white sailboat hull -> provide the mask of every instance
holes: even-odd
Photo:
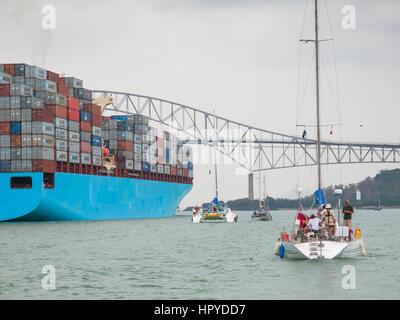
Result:
[[[302,259],[304,260],[321,259],[354,258],[365,254],[365,250],[363,250],[363,244],[361,239],[356,239],[349,242],[325,241],[306,242],[297,244],[289,242],[284,242],[284,257],[291,259]]]

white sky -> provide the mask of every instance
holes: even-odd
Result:
[[[306,0],[242,0],[221,0],[73,1],[19,1],[2,0],[0,14],[0,37],[1,41],[0,62],[23,62],[40,65],[48,69],[83,79],[86,88],[123,91],[167,99],[209,111],[215,110],[218,115],[276,132],[296,134],[296,119],[301,123],[315,122],[312,82],[307,92],[301,112],[297,111],[297,98],[299,47],[300,34]],[[379,0],[326,0],[335,41],[340,99],[340,114],[332,103],[332,98],[324,73],[322,73],[322,123],[337,123],[342,119],[341,135],[339,128],[334,128],[333,140],[400,143],[400,131],[397,121],[400,117],[400,58],[400,1]],[[268,194],[274,197],[295,197],[296,184],[301,184],[308,194],[315,189],[315,168],[270,170],[266,173]],[[324,167],[323,185],[357,182],[367,176],[372,176],[382,169],[399,167],[396,165],[354,165]],[[235,176],[235,167],[229,166],[219,170],[220,198],[226,200],[247,197],[247,176]],[[180,206],[209,201],[214,194],[214,177],[207,174],[210,166],[197,166],[195,170],[195,186]],[[41,28],[41,7],[45,4],[53,4],[56,10],[56,30],[46,31]],[[356,30],[344,30],[341,26],[343,5],[353,5],[356,10]],[[321,50],[330,81],[336,91],[331,42],[325,42]],[[304,86],[313,45],[309,44],[302,49],[300,86]],[[331,34],[325,10],[325,0],[320,0],[321,37],[330,38]],[[304,38],[312,37],[312,2],[309,2]],[[329,128],[324,128],[322,138],[329,138]],[[314,133],[311,128],[308,131],[311,138]],[[255,186],[258,195],[256,179]]]

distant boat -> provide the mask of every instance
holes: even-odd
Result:
[[[378,204],[374,207],[374,211],[375,210],[379,211],[382,210],[382,208],[380,203],[380,199],[379,190],[378,193]]]
[[[218,198],[218,179],[216,159],[216,154],[215,156],[215,162],[214,166],[215,174],[215,197],[208,206],[207,209],[200,208],[196,211],[194,210],[192,218],[192,222],[195,223],[211,222],[215,223],[228,222],[237,222],[238,217],[235,210],[232,210],[225,205],[220,204]],[[214,152],[216,153],[215,149],[214,147]]]
[[[272,216],[270,212],[267,200],[268,200],[265,194],[265,176],[263,176],[263,180],[264,188],[263,199],[261,196],[261,171],[260,169],[259,171],[259,207],[258,209],[254,209],[253,213],[251,217],[253,221],[268,221],[272,220]],[[261,158],[261,157],[259,157],[259,164],[261,170]]]

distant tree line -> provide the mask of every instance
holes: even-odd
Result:
[[[379,197],[381,206],[400,206],[400,169],[392,170],[381,170],[374,178],[368,177],[356,184],[330,186],[324,189],[325,200],[334,206],[336,203],[336,197],[333,191],[338,188],[343,190],[342,200],[349,200],[355,206],[377,206]],[[297,208],[299,203],[298,199],[273,198],[268,197],[267,201],[271,210],[287,208]],[[228,206],[237,210],[252,210],[258,207],[258,200],[249,200],[247,197],[242,199],[232,200],[227,202]],[[310,208],[315,198],[313,194],[300,199],[304,208]],[[356,193],[358,189],[361,193],[361,201],[356,201]],[[189,207],[184,210],[192,210],[193,207]],[[208,203],[205,203],[201,206],[207,207]]]

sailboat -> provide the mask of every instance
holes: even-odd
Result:
[[[365,249],[361,235],[361,230],[357,228],[353,237],[349,227],[340,225],[340,221],[334,226],[334,233],[331,233],[332,229],[331,224],[333,220],[328,220],[326,226],[322,221],[318,224],[319,228],[318,232],[310,232],[305,226],[304,222],[307,218],[301,210],[302,206],[300,205],[295,217],[291,234],[281,230],[280,238],[275,245],[275,254],[281,258],[314,260],[316,259],[350,258],[366,254]],[[321,155],[320,122],[320,107],[319,84],[319,46],[318,15],[318,0],[314,0],[315,20],[315,40],[303,40],[306,42],[314,42],[315,46],[316,92],[317,140],[317,147],[316,154],[318,174],[318,188],[315,193],[315,200],[320,209],[326,205],[325,212],[332,214],[331,206],[325,202],[321,181]],[[338,196],[338,220],[340,220],[340,198]]]
[[[382,210],[382,208],[380,203],[380,199],[379,190],[378,192],[378,202],[376,206],[375,205],[374,210],[378,210],[378,211]]]
[[[265,176],[263,176],[264,190],[263,198],[261,198],[261,186],[260,173],[259,176],[259,207],[258,209],[254,209],[252,216],[252,220],[255,221],[268,221],[272,220],[272,216],[270,212],[267,200],[268,200],[265,195]]]
[[[196,213],[195,211],[192,217],[192,222],[195,223],[214,222],[212,223],[229,222],[237,222],[238,218],[237,214],[235,210],[232,211],[228,206],[219,202],[218,197],[218,178],[216,158],[216,148],[214,148],[215,161],[214,165],[215,181],[215,196],[206,209],[200,208]]]

